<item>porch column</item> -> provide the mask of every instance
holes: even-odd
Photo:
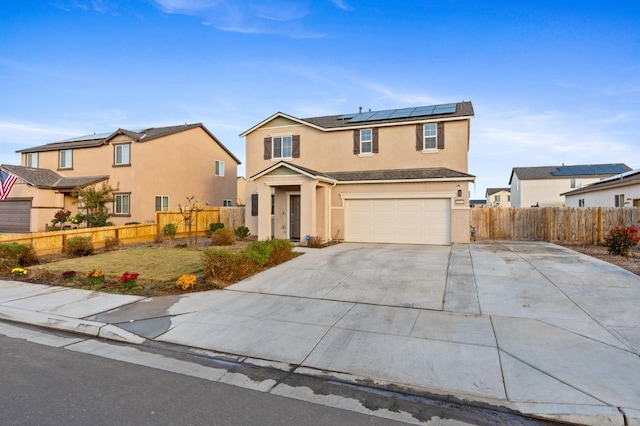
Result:
[[[310,181],[302,183],[301,187],[301,234],[300,236],[302,242],[307,235],[312,236],[316,235],[316,181]]]
[[[271,227],[272,220],[271,209],[271,196],[272,188],[260,182],[257,189],[258,191],[258,240],[266,240],[271,239],[272,232]]]

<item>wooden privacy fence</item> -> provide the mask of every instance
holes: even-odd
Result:
[[[24,234],[0,235],[0,243],[8,243],[13,242],[33,246],[38,255],[58,254],[63,251],[66,240],[71,237],[91,237],[94,247],[99,248],[104,247],[107,238],[117,238],[121,244],[127,244],[140,242],[153,241],[156,235],[163,232],[164,225],[173,222],[177,227],[176,237],[187,237],[189,233],[188,222],[180,212],[157,212],[156,217],[156,223],[150,224],[139,224],[93,228],[87,228]],[[233,229],[244,225],[244,207],[208,207],[198,211],[194,211],[191,218],[191,236],[205,236],[209,228],[209,224],[219,222],[224,223],[225,227]]]
[[[492,239],[515,240],[530,240],[559,241],[580,244],[598,244],[603,242],[610,230],[618,226],[638,225],[640,209],[635,207],[615,208],[596,207],[584,208],[556,207],[532,207],[528,208],[474,208],[470,210],[470,226],[475,228],[477,240]]]

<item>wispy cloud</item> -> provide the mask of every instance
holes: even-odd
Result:
[[[293,38],[320,38],[325,35],[309,29],[303,24],[302,20],[311,14],[311,1],[265,0],[198,0],[194,1],[186,0],[154,0],[154,4],[165,13],[172,14],[182,14],[200,17],[205,25],[209,25],[223,31],[256,34],[275,34]],[[280,25],[284,22],[288,25]]]
[[[346,2],[342,0],[331,0],[332,3],[338,8],[344,10],[352,10],[353,8],[346,4]]]

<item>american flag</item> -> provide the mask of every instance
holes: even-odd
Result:
[[[5,171],[0,169],[0,200],[6,200],[13,185],[17,179],[17,177]]]

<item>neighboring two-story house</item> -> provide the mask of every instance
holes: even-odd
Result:
[[[469,241],[469,185],[476,178],[468,173],[470,122],[474,115],[471,101],[449,104],[308,118],[302,119],[278,112],[242,133],[240,137],[246,137],[247,188],[246,193],[246,223],[252,233],[262,239],[273,237],[296,241],[314,236],[325,240],[343,240],[353,242],[429,244],[446,244]]]
[[[236,180],[238,160],[202,123],[133,130],[119,129],[111,133],[89,135],[17,151],[21,154],[21,166],[3,165],[2,169],[17,177],[7,199],[0,202],[0,232],[42,232],[58,210],[65,208],[75,213],[78,209],[73,193],[75,188],[103,182],[119,189],[114,193],[115,201],[110,209],[114,216],[109,220],[118,226],[127,222],[149,223],[155,220],[157,211],[176,210],[187,203],[187,197],[193,197],[201,205],[226,206],[237,205]],[[27,220],[23,220],[19,230],[8,230],[17,208]]]
[[[504,207],[506,208],[511,207],[511,193],[510,188],[487,188],[485,194],[486,206],[491,207]]]
[[[571,207],[640,207],[640,168],[606,178],[587,186],[564,193],[566,206]]]
[[[563,206],[566,198],[562,194],[571,190],[581,188],[586,185],[596,182],[604,178],[631,170],[626,164],[607,164],[531,167],[516,167],[512,169],[510,180],[511,190],[511,207],[526,207],[537,206],[541,207],[554,206]]]

